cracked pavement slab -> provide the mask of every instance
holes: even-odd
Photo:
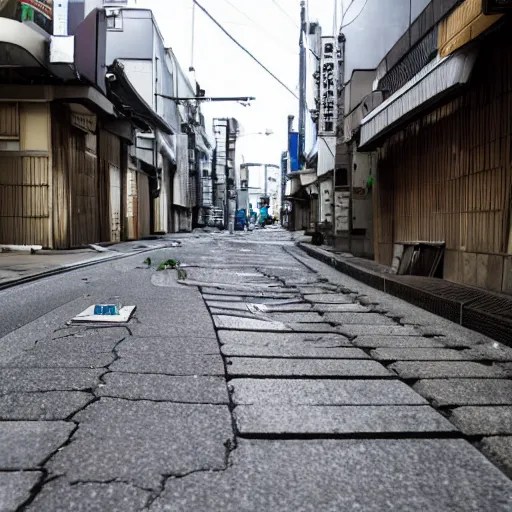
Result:
[[[334,359],[330,360],[320,359],[280,359],[229,357],[227,361],[227,372],[232,377],[273,377],[277,378],[288,377],[310,377],[314,378],[329,377],[346,378],[350,377],[383,378],[395,378],[394,374],[376,361],[366,360],[346,360]]]
[[[30,421],[1,421],[0,426],[0,471],[7,470],[38,469],[42,462],[66,442],[77,426],[73,423],[41,421],[36,422]]]
[[[452,433],[457,431],[456,427],[432,408],[427,406],[280,406],[237,406],[234,411],[238,430],[241,434],[246,435],[270,436],[275,435],[313,435],[388,434],[434,433]]]
[[[71,369],[67,368],[45,369],[21,368],[8,369],[0,370],[0,395],[11,393],[49,391],[81,391],[95,388],[99,381],[99,377],[106,371],[103,369]]]
[[[168,510],[220,511],[233,512],[261,510],[314,511],[362,510],[369,512],[421,510],[427,512],[479,512],[484,511],[509,512],[512,482],[465,440],[451,439],[419,439],[401,440],[387,439],[381,440],[242,441],[234,453],[232,465],[224,472],[195,474],[183,479],[168,480],[164,493],[150,506],[150,512],[162,512]]]
[[[6,512],[15,510],[30,498],[32,489],[34,488],[42,477],[42,473],[37,471],[26,472],[4,472],[0,471],[0,511]]]
[[[508,404],[511,356],[507,348],[362,284],[304,255],[289,242],[291,235],[276,228],[250,234],[185,237],[178,256],[196,280],[187,286],[155,273],[155,263],[177,257],[176,248],[150,252],[154,266],[142,269],[140,256],[41,281],[3,294],[0,301],[14,316],[0,345],[0,424],[13,428],[66,426],[65,434],[9,431],[11,449],[30,475],[38,474],[36,482],[21,480],[16,500],[32,500],[25,510],[122,510],[337,510],[470,510],[500,510],[512,493],[507,470],[510,409]],[[94,302],[112,300],[139,306],[135,317],[125,328],[95,328],[65,325],[68,320]],[[417,359],[375,361],[373,350],[428,355]],[[228,329],[216,329],[209,313],[219,311],[232,320]],[[268,331],[273,315],[286,330]],[[436,397],[451,403],[439,412]],[[0,475],[19,473],[0,466]],[[480,451],[463,440],[466,434]],[[36,309],[23,314],[25,304]]]
[[[125,373],[110,373],[105,376],[104,380],[105,384],[99,388],[97,394],[103,397],[122,398],[132,400],[141,400],[162,401],[186,403],[219,404],[228,404],[229,400],[224,377],[186,376],[175,377],[166,375],[136,374]]]
[[[95,398],[91,393],[67,391],[50,391],[48,392],[14,393],[0,396],[0,421],[13,420],[48,421],[55,420],[64,420],[84,407]]]
[[[163,475],[177,475],[194,471],[218,470],[225,467],[226,444],[232,443],[231,415],[227,406],[201,405],[190,405],[141,401],[135,402],[118,399],[103,398],[75,416],[80,425],[71,444],[57,454],[46,466],[52,475],[65,475],[69,481],[108,481],[112,480],[129,481],[142,488],[158,489]]]
[[[28,507],[26,511],[33,512],[47,511],[56,512],[90,512],[94,511],[123,512],[137,512],[143,509],[149,498],[150,492],[136,487],[130,484],[113,482],[107,483],[76,483],[72,485],[62,479],[58,479],[45,485],[43,489],[35,499]]]

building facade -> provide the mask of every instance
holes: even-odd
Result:
[[[374,251],[376,262],[391,266],[398,273],[440,277],[451,281],[508,293],[512,292],[511,191],[512,170],[510,157],[511,143],[511,52],[508,40],[511,4],[479,0],[423,2],[412,14],[403,33],[383,57],[365,84],[359,85],[361,101],[358,108],[352,101],[352,114],[345,118],[345,140],[351,145],[352,161],[372,155],[370,186],[372,191]]]

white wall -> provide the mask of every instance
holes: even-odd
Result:
[[[346,38],[345,82],[349,81],[355,69],[375,69],[401,36],[405,33],[409,26],[411,14],[411,0],[369,0],[364,8],[365,0],[355,0],[345,17],[344,25],[348,25],[342,31]],[[427,0],[417,0],[416,4],[419,5]],[[352,20],[356,21],[349,25]]]

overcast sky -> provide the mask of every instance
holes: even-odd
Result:
[[[236,117],[241,123],[246,134],[272,129],[274,136],[247,136],[240,139],[238,147],[246,161],[262,161],[268,163],[279,163],[281,152],[286,149],[286,139],[287,115],[298,113],[298,100],[255,63],[223,33],[200,9],[196,7],[194,66],[197,80],[209,96],[253,96],[258,99],[247,108],[235,103],[207,104],[203,109],[207,117]],[[242,45],[249,50],[293,91],[298,94],[298,49],[300,9],[300,0],[198,0]],[[137,0],[136,6],[152,9],[167,46],[171,46],[185,72],[191,64],[192,0]],[[324,35],[331,35],[333,30],[334,0],[309,0],[310,19],[320,21]],[[359,11],[358,4],[365,0],[356,0],[346,19]]]

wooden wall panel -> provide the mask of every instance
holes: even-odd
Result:
[[[18,103],[8,103],[0,102],[0,138],[17,139],[19,136],[19,120]]]
[[[387,246],[391,243],[421,241],[444,241],[449,255],[446,265],[449,278],[471,284],[481,284],[494,289],[499,279],[485,274],[503,266],[497,265],[495,258],[484,258],[478,255],[491,255],[503,258],[505,254],[512,253],[511,204],[512,171],[511,150],[512,128],[512,49],[507,42],[507,30],[502,30],[486,40],[474,71],[471,86],[459,97],[427,114],[387,140],[380,152],[377,186],[379,199],[377,246]],[[379,262],[389,264],[389,258],[379,251]],[[462,260],[455,254],[462,253]]]
[[[48,158],[47,154],[33,155],[26,153],[0,153],[0,243],[20,245],[41,245],[45,247],[49,247],[49,205]]]

